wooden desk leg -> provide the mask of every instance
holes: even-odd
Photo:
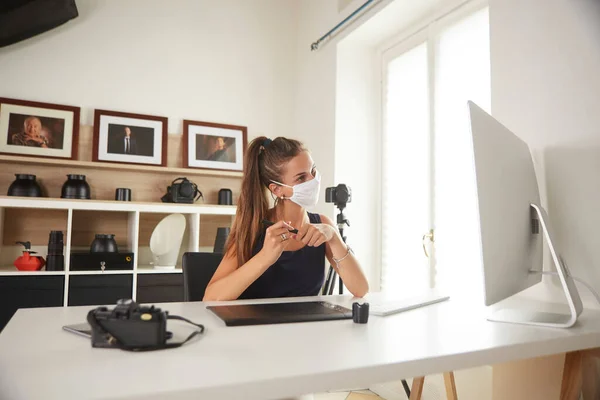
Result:
[[[452,371],[450,372],[443,373],[445,385],[446,390],[447,400],[458,400],[455,381],[453,372]]]
[[[411,390],[410,400],[421,400],[422,393],[423,391],[424,381],[425,377],[414,377],[413,380]]]
[[[581,394],[582,384],[582,351],[574,351],[566,354],[565,359],[561,389],[560,400],[579,400]]]
[[[596,400],[600,399],[600,349],[591,349],[583,351],[582,362],[582,395],[583,400]]]

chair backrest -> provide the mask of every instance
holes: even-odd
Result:
[[[223,255],[218,253],[187,252],[183,254],[182,260],[184,287],[184,301],[202,301],[206,288],[222,259]]]

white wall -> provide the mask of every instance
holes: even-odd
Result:
[[[303,0],[298,3],[298,27],[296,47],[296,79],[295,102],[295,136],[301,138],[312,152],[313,157],[322,176],[322,187],[321,202],[317,208],[318,212],[334,217],[333,207],[324,203],[325,188],[334,185],[335,107],[335,48],[326,48],[314,52],[310,50],[311,44],[334,25],[338,17],[337,0]]]
[[[353,191],[353,198],[345,213],[350,221],[351,226],[346,228],[348,239],[367,276],[372,292],[379,289],[380,269],[376,267],[379,256],[380,231],[379,218],[381,200],[379,195],[380,191],[379,178],[381,169],[380,146],[377,119],[379,102],[378,97],[377,76],[375,72],[375,48],[360,46],[344,41],[338,45],[337,51],[336,94],[335,163],[335,183],[347,183]]]
[[[95,108],[152,114],[169,117],[169,133],[181,133],[183,118],[248,126],[250,137],[264,134],[270,137],[293,134],[296,42],[296,2],[289,0],[179,0],[171,1],[149,0],[105,1],[99,0],[77,0],[80,17],[55,30],[26,41],[0,49],[0,96],[82,106],[82,123],[91,125]]]
[[[540,175],[545,178],[546,204],[564,256],[573,274],[583,278],[600,290],[600,185],[600,3],[594,0],[491,0],[490,9],[492,72],[492,109],[495,116],[532,146],[535,152],[543,156],[537,160],[543,170]],[[587,290],[581,288],[582,296],[589,297]],[[541,294],[541,287],[534,295]],[[594,301],[587,304],[597,306]]]
[[[374,171],[377,167],[374,150],[378,148],[378,141],[369,141],[372,121],[363,112],[373,98],[367,98],[374,82],[367,82],[363,74],[369,73],[371,58],[367,57],[368,49],[348,45],[340,52],[339,41],[353,30],[355,26],[334,38],[323,43],[317,51],[310,51],[309,46],[365,1],[303,0],[299,3],[299,20],[298,31],[296,119],[297,136],[302,137],[310,148],[323,177],[322,189],[342,183],[349,185],[353,192],[353,199],[344,212],[352,225],[344,231],[370,283],[371,289],[378,289],[376,245],[378,227],[376,209],[372,205],[378,202],[378,194],[372,186],[377,177]],[[334,221],[338,211],[330,204],[320,203],[319,211],[330,216]]]

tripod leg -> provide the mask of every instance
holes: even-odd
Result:
[[[329,286],[331,285],[333,268],[334,267],[330,266],[328,272],[327,277],[324,284],[322,292],[322,295],[326,295],[329,294]]]
[[[337,274],[334,269],[332,276],[332,277],[330,285],[328,294],[331,295],[333,294],[333,291],[335,287],[335,283],[337,275]]]
[[[409,386],[406,380],[404,379],[401,380],[402,384],[402,385],[406,394],[407,398],[410,398],[410,394],[411,394]]]

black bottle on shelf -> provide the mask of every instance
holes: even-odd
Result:
[[[49,237],[48,249],[48,253],[46,261],[46,271],[60,271],[64,270],[64,255],[63,250],[64,246],[63,231],[51,231]]]

